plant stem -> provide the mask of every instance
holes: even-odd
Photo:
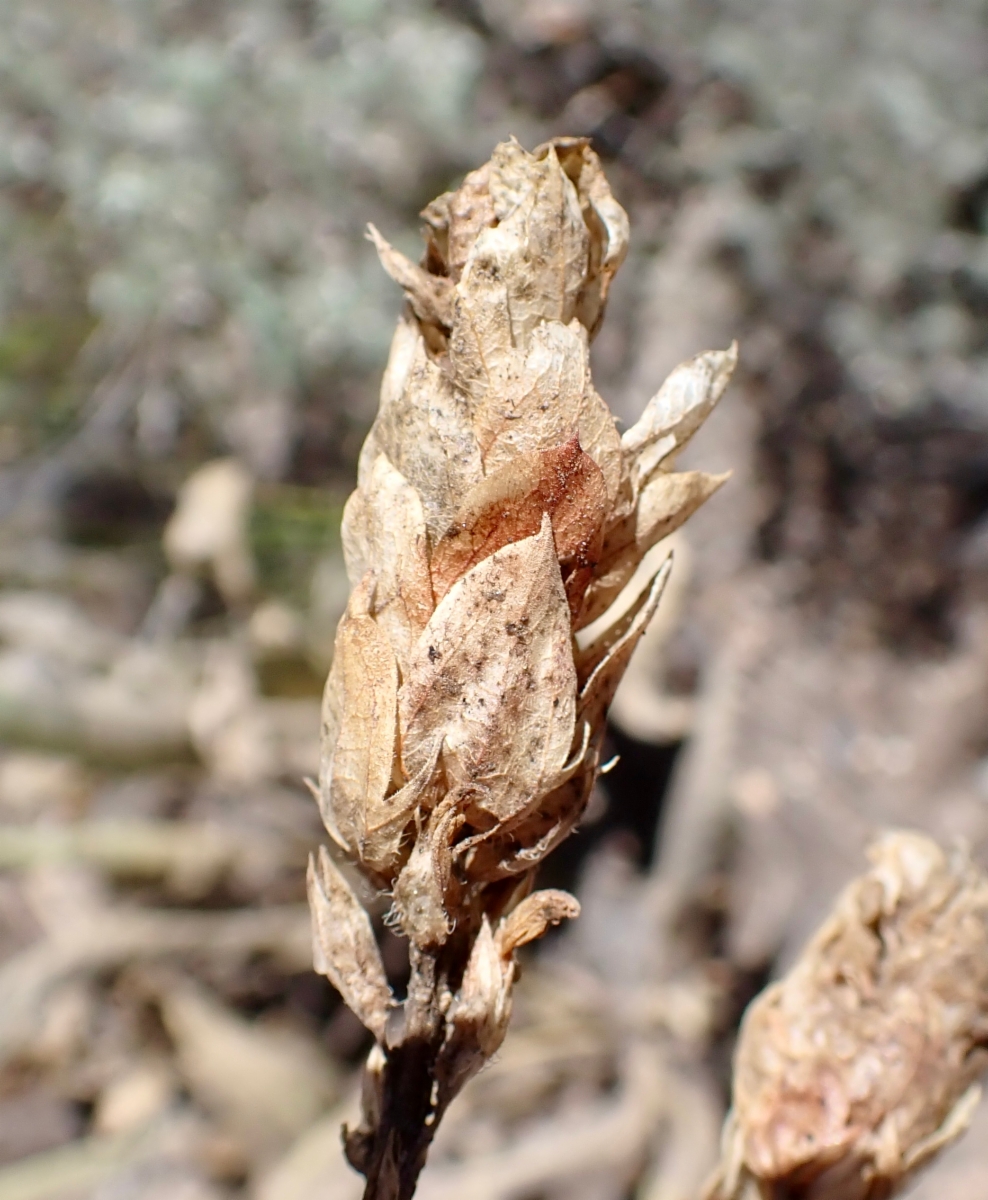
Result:
[[[411,1038],[389,1051],[382,1081],[383,1101],[380,1120],[368,1149],[364,1200],[411,1200],[437,1124],[437,1116],[432,1102],[437,1059],[441,1043]]]
[[[367,1177],[363,1200],[411,1200],[447,1098],[441,1095],[439,1061],[446,1031],[439,999],[441,976],[435,955],[411,947],[411,972],[407,998],[389,1024],[384,1064],[376,1087],[378,1099],[373,1121],[348,1139],[347,1152],[352,1164]]]

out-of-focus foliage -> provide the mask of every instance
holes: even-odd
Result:
[[[417,2],[276,2],[233,3],[3,0],[0,16],[0,253],[6,265],[0,284],[0,452],[9,459],[69,425],[95,383],[112,379],[128,394],[120,401],[141,453],[156,460],[175,453],[186,425],[202,425],[204,438],[237,450],[264,476],[284,472],[299,433],[299,411],[306,397],[319,391],[325,408],[346,409],[333,376],[359,373],[382,360],[397,307],[391,288],[361,238],[369,217],[393,232],[464,164],[469,96],[481,56],[477,36]]]
[[[849,369],[854,383],[886,412],[899,412],[937,397],[985,413],[988,362],[983,323],[988,291],[988,76],[986,70],[986,5],[980,0],[941,5],[921,0],[889,0],[864,6],[841,1],[814,5],[731,0],[705,35],[705,59],[725,77],[741,84],[755,103],[754,120],[778,125],[781,138],[721,145],[714,156],[720,166],[760,174],[766,207],[789,171],[805,172],[781,207],[776,231],[752,228],[749,238],[750,269],[763,287],[777,288],[795,256],[785,237],[800,233],[794,218],[822,226],[845,265],[833,280],[838,290],[822,331]]]

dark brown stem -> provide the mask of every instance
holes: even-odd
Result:
[[[411,1200],[438,1121],[432,1101],[439,1045],[419,1038],[410,1038],[388,1052],[382,1079],[382,1108],[379,1122],[367,1149],[365,1200]]]
[[[440,986],[444,976],[435,957],[412,948],[409,989],[405,1004],[394,1012],[387,1031],[383,1065],[367,1083],[370,1103],[365,1097],[363,1125],[346,1136],[346,1151],[351,1164],[367,1177],[363,1200],[411,1200],[439,1120],[450,1097],[442,1095],[440,1058],[446,1034],[445,1021],[440,1006]]]

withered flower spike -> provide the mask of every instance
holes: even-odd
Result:
[[[657,604],[668,567],[581,652],[573,634],[607,611],[652,545],[674,530],[724,479],[670,468],[672,457],[716,404],[736,359],[735,350],[701,355],[678,368],[624,439],[590,378],[589,344],[603,317],[609,285],[627,250],[628,224],[586,139],[564,137],[529,153],[513,140],[496,147],[492,160],[426,209],[428,248],[418,266],[369,230],[384,266],[408,297],[383,379],[379,412],[359,458],[358,487],[345,508],[342,537],[353,594],[340,626],[324,700],[319,804],[337,853],[392,898],[392,918],[410,943],[411,975],[404,1003],[391,999],[364,911],[326,850],[310,873],[318,969],[327,974],[378,1041],[367,1067],[363,1121],[345,1137],[351,1163],[367,1176],[367,1200],[408,1200],[441,1114],[463,1083],[498,1049],[509,1020],[516,950],[579,909],[565,892],[529,892],[540,860],[578,824],[597,773],[606,707]]]
[[[960,848],[948,853],[923,834],[892,832],[878,841],[869,852],[873,868],[849,886],[788,975],[761,994],[744,1017],[735,1058],[733,1106],[725,1128],[722,1163],[706,1192],[706,1200],[883,1200],[898,1193],[913,1173],[964,1131],[981,1091],[976,1081],[988,1065],[988,880]]]

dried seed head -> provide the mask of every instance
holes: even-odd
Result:
[[[412,263],[371,229],[383,266],[407,296],[384,377],[378,415],[360,455],[357,489],[345,508],[342,538],[353,594],[339,628],[324,702],[319,804],[333,842],[377,887],[392,894],[394,919],[412,943],[413,981],[401,1016],[408,1028],[443,1020],[443,1094],[448,1096],[500,1043],[508,1019],[515,949],[577,909],[557,892],[526,897],[537,864],[579,822],[596,774],[606,708],[660,596],[669,566],[662,567],[641,596],[588,645],[578,646],[575,633],[606,612],[652,546],[679,526],[724,478],[671,470],[672,458],[720,398],[735,363],[735,350],[704,354],[677,369],[624,438],[590,378],[589,342],[602,320],[610,283],[626,252],[629,225],[585,139],[558,139],[529,154],[513,140],[496,147],[491,161],[425,210],[428,247],[422,266]],[[368,1027],[393,1050],[401,1034],[365,924],[344,938],[331,931],[356,902],[325,857],[312,874],[318,967],[331,977]]]
[[[789,974],[755,1000],[744,1019],[735,1060],[734,1103],[725,1132],[725,1163],[707,1195],[713,1200],[738,1200],[747,1196],[798,1200],[876,1200],[893,1195],[905,1179],[964,1129],[978,1094],[976,1079],[988,1063],[988,879],[959,851],[949,854],[921,834],[892,833],[871,848],[872,869],[849,886]]]
[[[623,440],[591,382],[587,349],[627,242],[627,220],[610,193],[596,157],[581,139],[561,139],[529,154],[513,141],[497,147],[492,161],[426,210],[430,244],[425,268],[413,264],[372,231],[382,262],[410,299],[392,350],[377,419],[361,455],[359,486],[345,509],[344,545],[355,596],[339,627],[334,665],[326,691],[321,802],[333,838],[380,884],[395,888],[399,916],[409,935],[427,944],[456,923],[446,877],[470,894],[505,875],[527,872],[577,820],[595,773],[601,718],[644,621],[621,644],[592,646],[575,655],[571,633],[607,609],[649,548],[678,525],[722,480],[699,473],[671,474],[663,466],[714,406],[734,365],[734,352],[704,354],[677,370]],[[451,796],[456,819],[430,817]]]

